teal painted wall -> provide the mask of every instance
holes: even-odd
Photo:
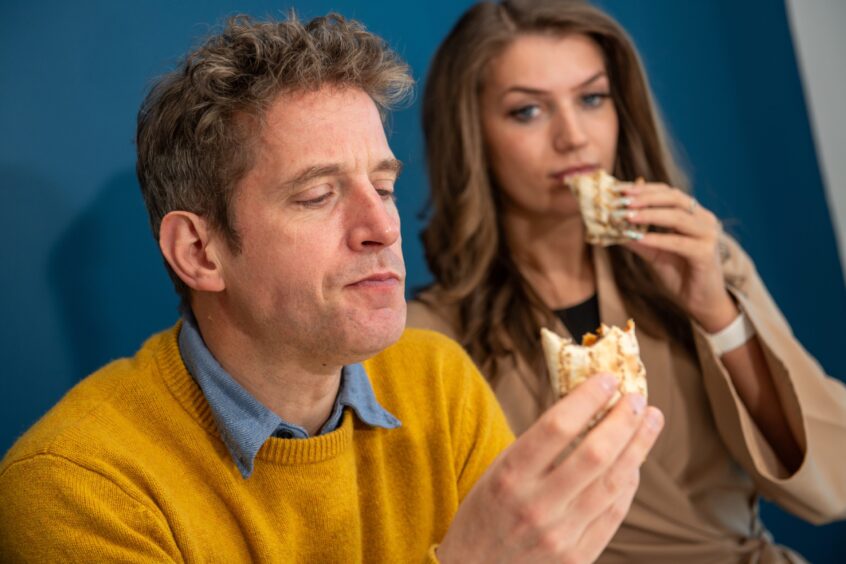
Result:
[[[127,3],[93,0],[80,3],[4,1],[0,7],[0,183],[4,204],[0,209],[0,312],[1,316],[0,447],[2,451],[83,376],[113,358],[133,354],[142,340],[176,320],[176,303],[148,227],[134,176],[134,116],[152,77],[168,70],[176,59],[225,16],[243,11],[258,16],[283,14],[291,4],[254,0],[171,3],[161,0]],[[842,355],[846,298],[783,6],[775,1],[732,2],[728,0],[648,1],[605,0],[601,3],[628,28],[641,49],[657,97],[688,162],[700,201],[715,210],[756,260],[761,274],[803,343],[832,375],[846,375],[846,359]],[[345,0],[294,3],[305,18],[334,10],[363,21],[405,56],[421,81],[436,45],[470,2],[442,0],[402,4]],[[429,281],[418,237],[426,189],[417,103],[393,117],[391,144],[407,166],[398,190],[410,287]],[[777,539],[804,552],[814,562],[841,562],[846,554],[843,523],[815,529],[768,506],[764,514]]]

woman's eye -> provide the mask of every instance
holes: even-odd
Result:
[[[596,93],[591,93],[583,95],[581,99],[582,103],[585,107],[591,108],[595,108],[601,106],[606,100],[610,98],[610,94],[606,92],[598,92]]]
[[[515,109],[509,112],[509,115],[520,122],[529,122],[538,116],[540,112],[539,106],[535,105],[527,105]]]

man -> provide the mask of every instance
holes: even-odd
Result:
[[[609,377],[596,377],[555,407],[515,444],[489,387],[457,345],[431,332],[405,331],[404,270],[394,189],[400,166],[386,142],[382,114],[409,90],[411,82],[404,64],[358,24],[333,15],[306,23],[296,20],[259,23],[240,17],[188,56],[180,68],[155,85],[138,114],[138,174],[154,232],[186,312],[176,327],[152,337],[134,357],[110,364],[81,382],[10,450],[0,466],[0,561],[421,561],[463,562],[532,558],[577,561],[595,559],[625,514],[637,485],[638,468],[661,428],[661,416],[638,397],[627,398],[562,462],[560,455],[613,393]]]

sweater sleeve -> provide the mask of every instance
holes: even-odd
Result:
[[[0,477],[0,562],[182,562],[181,556],[168,526],[161,515],[110,479],[97,472],[83,467],[65,458],[49,454],[40,454],[9,464]]]
[[[694,327],[694,338],[703,370],[704,383],[720,434],[735,458],[750,474],[763,495],[800,517],[817,524],[846,517],[846,472],[843,468],[841,446],[846,435],[846,385],[826,375],[821,367],[796,339],[785,319],[765,287],[749,257],[736,243],[727,239],[730,255],[726,271],[736,275],[737,283],[728,287],[740,307],[754,325],[788,423],[804,453],[802,464],[792,475],[782,465],[743,404],[725,368],[718,358],[700,327]]]

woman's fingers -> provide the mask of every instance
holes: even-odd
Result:
[[[706,237],[715,233],[714,227],[711,222],[704,219],[695,220],[690,213],[676,208],[642,208],[625,210],[622,215],[632,224],[639,224],[652,225],[674,230],[682,234],[697,237]]]
[[[628,209],[637,209],[651,207],[671,207],[685,212],[689,215],[693,215],[702,209],[693,197],[676,188],[670,187],[664,184],[644,184],[640,185],[625,185],[621,192]]]
[[[716,241],[723,228],[714,214],[700,205],[692,196],[678,189],[659,183],[621,184],[621,209],[615,212],[634,224],[652,225],[664,228],[686,236]]]
[[[711,264],[716,247],[712,245],[703,245],[701,241],[688,235],[675,233],[663,233],[649,232],[642,235],[640,239],[628,245],[632,250],[643,251],[638,254],[651,255],[646,249],[653,251],[663,251],[681,257],[697,264],[701,262]]]

